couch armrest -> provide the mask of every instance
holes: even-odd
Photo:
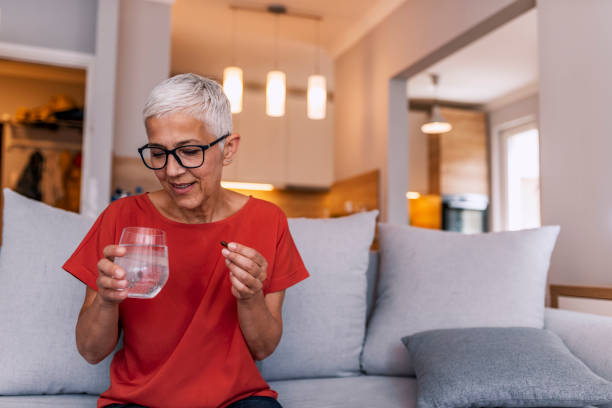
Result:
[[[552,308],[558,308],[558,301],[560,296],[607,300],[612,300],[612,288],[608,287],[574,286],[576,285],[550,285],[551,305]]]
[[[546,308],[545,315],[545,328],[554,332],[559,335],[571,352],[580,359],[598,375],[612,382],[612,317],[603,316],[566,310]]]

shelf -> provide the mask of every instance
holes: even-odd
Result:
[[[63,124],[58,124],[51,128],[47,126],[37,126],[9,123],[5,122],[5,126],[10,129],[5,136],[6,150],[17,147],[30,148],[70,150],[74,151],[81,150],[82,142],[82,127],[70,126]]]

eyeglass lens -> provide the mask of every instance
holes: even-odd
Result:
[[[192,168],[201,166],[204,161],[204,151],[200,147],[187,146],[176,149],[176,154],[180,160],[180,164],[186,167]],[[142,156],[147,166],[154,169],[161,169],[166,165],[167,159],[167,154],[165,150],[154,147],[148,147],[143,149]]]

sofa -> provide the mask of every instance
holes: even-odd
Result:
[[[548,263],[558,231],[554,228],[525,233],[487,234],[493,237],[462,237],[404,227],[379,225],[380,251],[370,251],[378,212],[365,212],[347,217],[323,220],[291,219],[289,227],[311,275],[309,279],[288,290],[283,311],[285,324],[283,338],[276,352],[258,365],[262,374],[279,394],[279,400],[286,408],[335,407],[416,407],[420,385],[415,374],[416,361],[411,361],[398,333],[408,335],[430,329],[479,326],[495,327],[524,326],[555,333],[569,350],[602,382],[612,381],[612,318],[543,307]],[[62,264],[85,234],[93,220],[44,205],[5,189],[2,246],[0,250],[0,315],[3,323],[0,342],[0,407],[95,407],[98,394],[108,388],[110,356],[97,365],[89,365],[78,354],[74,341],[74,327],[84,295],[84,285],[61,269]],[[504,269],[510,278],[503,291],[489,298],[490,289],[475,287],[489,284],[469,282],[469,294],[462,293],[462,279],[470,275],[469,269]],[[526,287],[514,287],[521,269],[529,269],[536,263],[540,276],[534,280],[532,270],[525,277]],[[442,277],[451,272],[453,283],[425,282],[423,277],[438,269]],[[475,307],[467,304],[482,293],[482,298]],[[548,242],[537,252],[531,250],[541,241]],[[475,260],[470,248],[484,252]],[[492,312],[484,310],[487,301],[493,302]],[[452,308],[443,298],[448,294],[453,304]],[[390,283],[385,274],[393,275],[395,280]],[[443,322],[443,315],[450,315],[450,322]],[[410,272],[421,268],[423,275]],[[395,290],[402,290],[400,297],[393,294]],[[446,288],[443,292],[434,293],[441,286]],[[437,268],[446,263],[452,267]]]

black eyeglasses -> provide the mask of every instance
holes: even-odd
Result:
[[[138,151],[142,160],[146,167],[153,170],[158,170],[162,169],[167,165],[168,157],[170,153],[183,168],[197,168],[203,165],[204,161],[205,151],[229,136],[229,133],[206,145],[185,145],[169,150],[161,147],[157,147],[146,145],[139,148]]]

